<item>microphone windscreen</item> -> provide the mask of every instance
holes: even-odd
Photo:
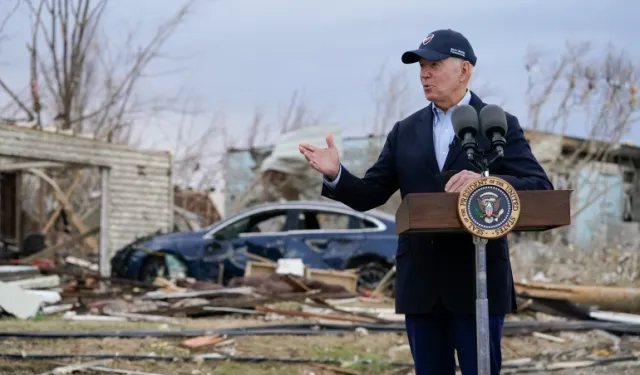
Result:
[[[453,127],[455,133],[459,138],[463,138],[464,134],[467,132],[471,132],[475,138],[480,128],[479,124],[479,120],[477,111],[472,106],[465,104],[466,105],[461,105],[455,108],[451,118]]]
[[[507,122],[506,115],[504,111],[500,106],[494,104],[490,104],[483,107],[480,111],[479,116],[482,132],[490,140],[494,132],[498,132],[504,136],[507,131]]]

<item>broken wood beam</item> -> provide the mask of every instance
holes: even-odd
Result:
[[[45,234],[52,228],[56,221],[59,215],[62,211],[65,205],[59,204],[51,215],[48,221],[45,225],[41,232]],[[75,189],[81,181],[82,172],[81,170],[76,173],[74,179],[71,185],[70,185],[65,193],[67,200],[70,200],[73,193]]]
[[[396,272],[396,266],[394,265],[385,275],[382,280],[381,280],[373,291],[370,296],[371,298],[375,298],[387,285]]]
[[[151,291],[142,296],[143,299],[159,300],[166,299],[174,299],[193,298],[200,297],[204,298],[221,296],[226,295],[253,295],[253,288],[249,287],[236,287],[234,288],[223,288],[207,290],[201,290],[177,292],[173,292]]]
[[[22,171],[27,169],[36,168],[40,169],[49,168],[64,168],[69,166],[63,163],[46,161],[37,161],[35,162],[23,162],[15,163],[0,165],[0,172],[7,172]]]
[[[41,170],[34,168],[30,168],[26,170],[32,174],[37,176],[48,183],[53,188],[55,197],[68,214],[71,222],[78,231],[85,234],[88,230],[83,219],[78,216],[69,200],[67,198],[65,194],[54,180]],[[96,238],[91,236],[88,236],[83,239],[87,247],[94,251],[98,249],[98,244]]]
[[[578,304],[594,306],[602,310],[630,313],[640,313],[640,288],[621,287],[613,286],[581,286],[557,284],[534,282],[526,283],[515,283],[515,287],[518,294],[522,297],[533,297],[560,300],[566,300]]]

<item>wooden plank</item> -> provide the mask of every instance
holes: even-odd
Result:
[[[251,261],[247,261],[245,269],[245,276],[267,276],[273,274],[277,270],[277,265],[268,263]]]
[[[12,172],[19,171],[32,168],[36,168],[40,169],[45,168],[64,168],[69,165],[63,163],[42,161],[36,162],[30,162],[16,163],[0,165],[0,172]]]
[[[223,341],[227,339],[223,336],[217,335],[212,335],[210,336],[200,336],[188,339],[184,341],[179,345],[192,350],[206,348],[214,346]]]
[[[324,282],[328,284],[338,285],[344,287],[347,291],[356,292],[358,275],[351,272],[346,272],[335,270],[326,270],[307,268],[305,271],[305,279]]]
[[[22,214],[24,194],[23,189],[23,175],[22,171],[17,171],[15,177],[15,184],[16,188],[15,197],[15,239],[17,247],[21,252],[23,248],[24,236],[24,231]]]

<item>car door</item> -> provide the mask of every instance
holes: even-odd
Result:
[[[289,233],[287,244],[287,258],[301,258],[308,267],[324,269],[328,268],[335,269],[342,269],[350,257],[359,250],[365,238],[364,233],[359,227],[360,218],[347,212],[324,209],[301,209],[296,216],[297,228]]]
[[[225,283],[232,278],[243,276],[247,261],[253,259],[249,254],[275,261],[285,255],[287,233],[291,225],[290,211],[283,209],[268,209],[250,213],[212,234],[212,238],[205,247],[203,259],[209,275],[215,275],[215,279],[219,278],[219,271],[223,270],[223,279]]]

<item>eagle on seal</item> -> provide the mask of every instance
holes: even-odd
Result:
[[[478,204],[480,208],[484,213],[486,217],[492,217],[494,212],[498,212],[500,207],[500,205],[501,197],[498,197],[494,199],[488,198],[490,199],[486,199],[478,198]]]

